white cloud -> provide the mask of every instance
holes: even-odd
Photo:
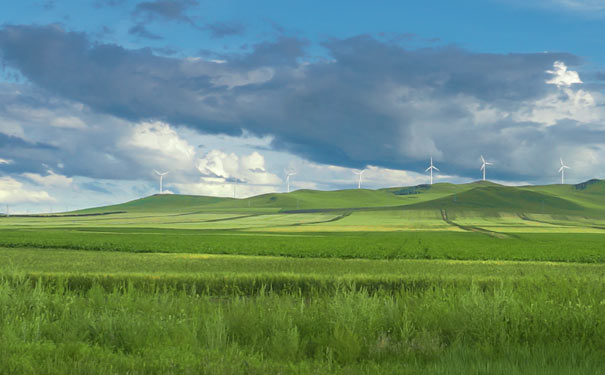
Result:
[[[64,116],[62,117],[56,117],[51,120],[50,123],[52,126],[60,128],[77,129],[85,129],[86,125],[80,118],[73,116]]]
[[[27,178],[41,185],[48,187],[67,187],[71,185],[73,181],[73,179],[56,173],[51,170],[48,170],[48,175],[44,176],[34,173],[23,173],[22,175]]]
[[[198,160],[197,167],[201,174],[207,179],[220,179],[224,181],[240,181],[255,185],[277,185],[281,183],[281,179],[275,175],[266,171],[264,157],[255,151],[248,155],[239,156],[234,153],[228,154],[219,150],[212,150]]]
[[[150,177],[155,175],[152,170],[158,170],[171,172],[168,182],[175,182],[182,181],[194,175],[196,162],[196,153],[195,148],[170,125],[162,122],[145,122],[132,126],[131,132],[126,135],[118,145],[123,155],[131,159],[139,167],[143,167],[142,170],[147,170]]]
[[[559,86],[570,86],[573,84],[583,83],[580,78],[578,72],[568,70],[566,64],[560,61],[555,61],[553,65],[555,70],[547,70],[546,72],[553,75],[551,79],[546,81],[547,84],[553,84]]]
[[[181,163],[191,163],[195,155],[195,148],[184,139],[181,138],[178,133],[167,124],[162,122],[146,122],[138,124],[134,127],[129,139],[126,142],[127,145],[146,150],[155,152],[160,157],[170,163],[176,162]]]
[[[12,164],[13,161],[9,159],[4,159],[0,158],[0,164]]]
[[[202,175],[197,183],[177,183],[173,184],[182,193],[214,196],[243,197],[277,191],[283,181],[277,176],[267,171],[264,157],[256,151],[246,155],[238,155],[234,153],[228,153],[214,149],[197,159],[197,169]]]
[[[8,204],[12,204],[29,202],[33,203],[52,202],[56,201],[45,191],[34,191],[26,189],[22,183],[10,177],[0,177],[0,202]]]
[[[582,123],[597,122],[605,116],[603,110],[597,104],[597,99],[602,100],[601,95],[595,92],[589,92],[582,89],[572,89],[572,84],[582,83],[578,73],[574,71],[569,71],[564,63],[558,61],[554,63],[555,71],[548,70],[547,72],[555,76],[550,80],[546,81],[547,84],[556,85],[559,90],[542,98],[524,104],[514,113],[512,113],[512,118],[516,121],[530,121],[540,123],[548,126],[556,124],[558,120],[567,119],[575,120]]]

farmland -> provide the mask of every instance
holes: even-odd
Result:
[[[593,181],[584,185],[509,187],[486,183],[322,192],[306,190],[241,199],[159,195],[123,204],[54,215],[0,217],[0,358],[0,373],[170,373],[263,374],[267,373],[370,374],[378,373],[593,374],[605,372],[605,182]]]

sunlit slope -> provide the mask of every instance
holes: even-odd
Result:
[[[157,195],[147,197],[120,204],[100,207],[76,211],[72,213],[79,214],[93,214],[119,212],[137,213],[142,212],[194,212],[202,210],[206,206],[223,201],[234,200],[230,198],[212,197],[202,196],[167,194]]]

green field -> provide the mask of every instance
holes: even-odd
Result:
[[[366,374],[605,374],[605,182],[595,180],[579,185],[506,187],[487,182],[380,189],[324,192],[306,190],[241,199],[169,195],[158,195],[123,204],[54,215],[0,217],[0,359],[0,373],[63,374],[118,373],[145,374],[265,374],[269,373]]]

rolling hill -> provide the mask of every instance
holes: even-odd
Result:
[[[155,195],[120,204],[94,208],[72,212],[72,214],[104,214],[116,212],[125,213],[160,212],[185,213],[200,212],[285,213],[295,213],[330,211],[387,210],[405,208],[411,210],[430,210],[471,211],[487,215],[508,212],[539,213],[584,216],[596,216],[605,215],[605,181],[591,180],[577,185],[555,185],[510,187],[482,181],[459,185],[446,183],[405,187],[398,187],[375,190],[363,189],[355,189],[332,191],[300,190],[289,193],[270,193],[243,199],[185,195]]]

